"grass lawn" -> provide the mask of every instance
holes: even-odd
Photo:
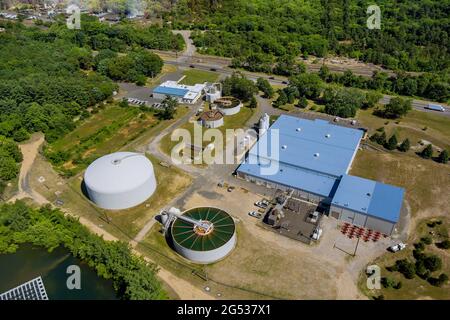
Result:
[[[71,174],[76,175],[89,165],[95,159],[103,155],[120,150],[125,148],[129,150],[130,145],[135,146],[142,142],[144,138],[149,139],[161,129],[173,121],[160,121],[151,112],[142,112],[140,109],[132,107],[126,108],[121,108],[115,105],[110,105],[103,110],[86,120],[79,126],[75,130],[49,145],[48,152],[65,152],[69,154],[69,160],[55,168],[62,171],[70,170]],[[179,108],[176,118],[183,116],[188,111],[184,108]]]
[[[247,122],[252,116],[256,109],[252,109],[247,107],[242,107],[240,113],[230,116],[224,116],[224,125],[218,129],[222,132],[225,138],[226,129],[234,129],[245,128]],[[172,150],[180,141],[171,141],[171,133],[162,138],[161,143],[161,150],[170,156]],[[181,129],[187,129],[191,133],[191,137],[194,137],[194,123],[188,122],[179,127]],[[210,142],[203,142],[204,148]]]
[[[30,178],[30,184],[40,193],[46,197],[49,201],[53,202],[57,199],[64,201],[63,208],[76,215],[85,217],[94,223],[101,226],[110,233],[123,240],[128,241],[136,236],[143,226],[166,205],[189,186],[191,182],[191,177],[177,168],[173,167],[168,168],[160,165],[160,160],[150,155],[147,155],[153,164],[157,181],[157,188],[154,194],[146,201],[142,204],[131,209],[118,211],[110,211],[101,209],[92,204],[81,191],[82,176],[78,176],[70,179],[62,179],[43,158],[39,156],[32,170]],[[45,177],[46,181],[42,183],[37,182],[40,176]],[[112,220],[110,224],[106,222],[108,218]],[[164,183],[170,181],[172,183]]]
[[[399,186],[406,189],[405,198],[411,211],[412,226],[417,226],[416,231],[411,233],[407,249],[396,254],[386,253],[374,262],[382,267],[382,275],[402,283],[402,289],[384,288],[375,292],[369,292],[365,285],[366,277],[363,271],[360,277],[359,286],[362,292],[371,297],[381,295],[388,299],[424,299],[431,298],[436,299],[449,298],[448,284],[445,290],[432,286],[426,281],[417,277],[410,281],[398,272],[390,272],[385,268],[394,264],[396,260],[407,257],[411,259],[412,243],[431,230],[424,230],[425,222],[419,222],[430,217],[446,216],[450,204],[450,200],[448,196],[450,183],[450,165],[441,164],[431,160],[423,159],[414,153],[423,149],[418,143],[421,139],[428,140],[436,146],[450,149],[450,119],[436,114],[413,110],[406,116],[398,120],[389,120],[380,118],[373,115],[371,110],[359,110],[357,116],[363,127],[369,128],[369,135],[373,134],[379,127],[384,127],[388,138],[395,133],[400,143],[407,137],[410,141],[412,147],[410,151],[403,153],[396,151],[383,151],[363,150],[358,152],[352,167],[350,174],[367,178]],[[450,261],[447,253],[444,260],[446,273],[450,275],[449,269]],[[433,251],[440,250],[432,246],[427,246]]]
[[[388,253],[373,262],[381,267],[381,276],[403,283],[401,289],[387,288],[382,287],[380,290],[371,290],[367,289],[366,282],[367,277],[362,273],[358,283],[362,292],[371,297],[383,295],[385,299],[449,299],[450,282],[441,287],[432,286],[425,280],[420,278],[416,275],[413,279],[408,279],[398,272],[391,272],[385,268],[394,265],[396,260],[403,259],[407,259],[414,263],[415,260],[412,253],[414,248],[411,244],[407,249],[396,253]],[[432,237],[434,243],[442,241],[449,236],[450,220],[448,216],[443,217],[421,220],[412,236],[411,242],[418,242],[421,237],[430,236],[431,230],[434,234]],[[424,254],[434,254],[440,257],[443,263],[442,269],[432,273],[432,277],[436,277],[443,272],[450,276],[450,251],[437,248],[435,244],[431,244],[426,246]],[[431,228],[426,224],[433,220],[441,220],[444,224]]]
[[[428,112],[424,112],[413,110],[406,116],[398,120],[388,120],[373,115],[371,110],[359,110],[357,114],[357,118],[363,126],[367,126],[370,130],[369,134],[373,134],[375,130],[381,127],[385,127],[386,134],[389,138],[395,132],[400,143],[402,141],[406,138],[409,138],[412,146],[416,145],[422,139],[429,141],[439,147],[450,150],[450,118]]]
[[[135,151],[146,145],[151,138],[157,134],[164,128],[186,114],[188,108],[180,107],[177,111],[175,119],[164,121],[159,121],[150,113],[142,113],[139,109],[133,108],[124,109],[114,106],[110,106],[88,119],[74,131],[54,143],[50,147],[65,151],[73,152],[81,147],[85,148],[84,141],[92,142],[87,149],[90,155],[85,157],[83,162],[75,167],[78,174],[69,179],[62,178],[40,154],[33,168],[29,183],[40,193],[53,203],[57,199],[64,201],[63,208],[77,215],[86,217],[94,223],[103,227],[114,235],[126,241],[135,236],[145,224],[163,207],[190,185],[191,177],[174,167],[167,168],[160,165],[160,160],[148,155],[153,164],[158,184],[157,190],[145,203],[131,209],[116,212],[101,210],[88,201],[81,191],[82,173],[91,160],[108,153],[120,150]],[[113,124],[117,124],[117,130],[112,130],[102,139],[88,139],[93,135]],[[37,182],[40,175],[47,180],[43,183]],[[106,216],[112,219],[112,223],[108,225]],[[172,183],[164,183],[169,180]]]
[[[359,150],[354,161],[350,174],[391,184],[406,188],[406,198],[411,208],[412,216],[433,214],[437,216],[447,212],[450,205],[450,198],[443,195],[448,195],[448,186],[450,186],[450,165],[439,164],[431,160],[426,160],[419,157],[414,154],[403,154],[399,152],[384,153],[368,150]]]
[[[200,70],[195,69],[191,69],[183,72],[183,73],[185,77],[180,83],[182,84],[189,85],[201,84],[205,82],[210,82],[212,83],[217,81],[219,77],[218,73]]]
[[[324,271],[327,267],[319,268],[314,271],[302,272],[297,271],[306,269],[310,262],[302,259],[294,259],[290,253],[285,253],[262,243],[241,223],[237,223],[237,246],[224,260],[208,265],[196,265],[181,257],[172,250],[161,233],[159,225],[155,225],[144,240],[138,245],[138,249],[151,257],[166,269],[197,286],[202,287],[209,286],[214,293],[220,292],[223,299],[302,299],[314,297],[333,298],[336,293],[335,288],[314,285],[319,281],[331,282],[333,276]],[[193,270],[207,277],[209,281],[202,280],[199,276],[195,275]],[[307,285],[310,290],[305,290],[302,285]],[[320,274],[320,281],[318,277],[316,271]]]

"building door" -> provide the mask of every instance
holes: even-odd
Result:
[[[338,213],[340,212],[332,211],[331,213],[331,217],[336,218],[334,219],[339,219],[340,214]]]

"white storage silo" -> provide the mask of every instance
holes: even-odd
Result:
[[[143,154],[128,152],[119,152],[106,155],[94,161],[87,169],[84,176],[84,181],[87,193],[91,201],[103,209],[118,210],[130,208],[140,204],[149,198],[154,192],[156,188],[156,180],[152,164],[148,158]]]

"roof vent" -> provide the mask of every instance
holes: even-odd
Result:
[[[325,136],[326,138],[330,138],[331,136],[331,134],[326,134]]]
[[[318,158],[320,155],[319,153],[314,153],[314,157]]]
[[[302,129],[300,127],[295,130],[298,132],[300,132]]]
[[[365,194],[369,197],[371,197],[371,193],[369,193]]]
[[[282,149],[287,149],[287,145],[282,145]]]

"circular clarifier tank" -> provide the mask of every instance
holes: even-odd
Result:
[[[185,258],[197,263],[207,264],[215,262],[224,258],[232,251],[236,243],[236,230],[233,218],[226,212],[220,209],[212,207],[201,207],[188,210],[182,214],[183,216],[208,223],[213,226],[209,230],[205,230],[181,219],[176,219],[172,225],[171,230],[171,234],[175,250]]]

